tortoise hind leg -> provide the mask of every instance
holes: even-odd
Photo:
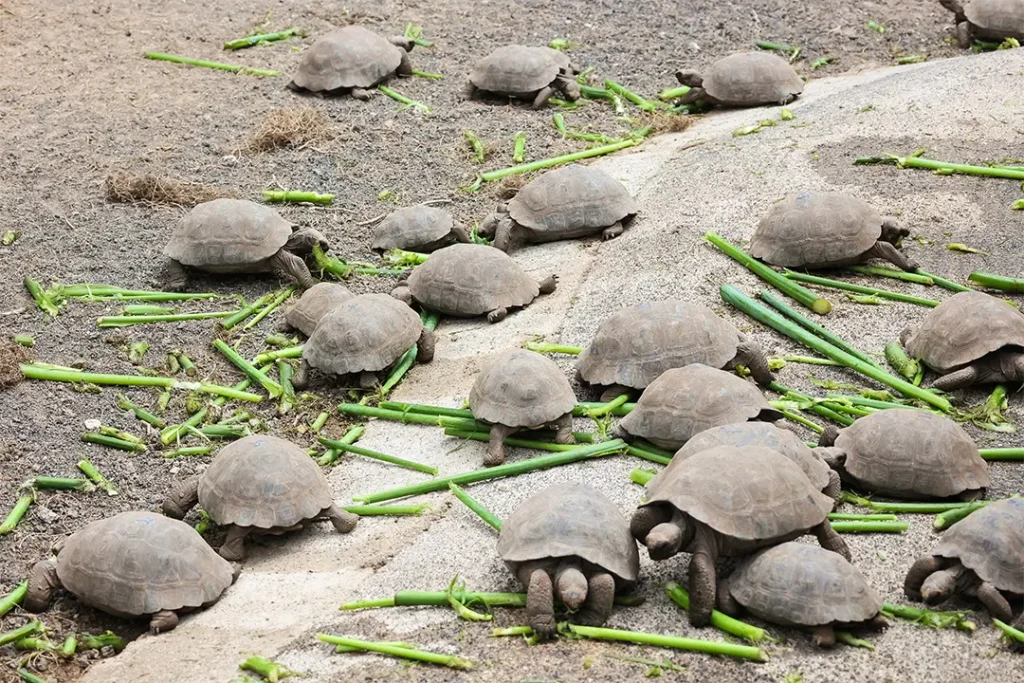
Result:
[[[833,469],[829,469],[829,482],[822,491],[826,495],[833,499],[838,504],[841,493],[841,479],[839,474]]]
[[[401,61],[395,72],[399,77],[408,77],[413,76],[413,68],[407,51],[403,51],[401,57]]]
[[[38,562],[32,567],[28,579],[28,588],[21,606],[28,612],[37,613],[46,610],[51,602],[54,589],[61,587],[61,583],[57,574],[55,562],[52,558]]]
[[[166,610],[162,610],[152,615],[150,622],[150,632],[155,635],[161,633],[170,631],[177,627],[179,623],[178,615],[174,611]]]
[[[572,413],[568,413],[560,418],[554,423],[556,430],[554,441],[559,444],[573,444],[575,441],[572,431],[573,419]]]
[[[971,28],[969,22],[963,21],[956,26],[956,31],[959,48],[966,49],[970,47],[972,43]]]
[[[827,550],[841,554],[847,561],[852,561],[852,556],[848,546],[841,536],[833,529],[827,519],[810,530],[816,537],[821,547]]]
[[[901,252],[891,243],[887,241],[879,240],[875,244],[866,254],[867,258],[880,258],[890,262],[905,271],[913,271],[918,268],[918,264]]]
[[[624,227],[620,221],[617,221],[602,231],[602,239],[607,241],[621,235],[624,231]]]
[[[501,307],[491,311],[487,313],[487,318],[488,322],[492,324],[497,323],[504,320],[507,315],[507,308]]]
[[[988,582],[982,582],[977,591],[977,596],[992,617],[1006,623],[1010,622],[1013,618],[1012,609],[1009,603],[994,585]]]
[[[249,532],[249,528],[233,525],[229,528],[227,536],[218,553],[223,559],[233,562],[241,562],[245,557],[244,541]]]
[[[180,292],[187,290],[189,277],[186,267],[177,260],[169,259],[167,267],[167,279],[163,289],[173,292]]]
[[[364,372],[359,373],[358,378],[360,389],[369,391],[374,390],[380,386],[380,380],[375,372],[364,371]]]
[[[359,516],[335,505],[331,505],[325,512],[325,516],[329,519],[336,530],[340,533],[349,533],[355,529],[359,520]]]
[[[532,109],[539,109],[545,106],[550,98],[555,95],[556,91],[552,86],[546,86],[540,90],[535,97],[532,104]]]
[[[982,383],[982,374],[975,363],[954,372],[942,376],[938,378],[932,383],[932,387],[939,390],[947,392],[957,389],[964,388],[977,384]]]
[[[614,603],[615,587],[614,579],[609,573],[603,572],[591,576],[588,581],[587,597],[577,617],[579,623],[586,626],[601,626],[606,623],[612,612]]]
[[[514,433],[517,429],[503,425],[495,424],[490,427],[490,435],[488,449],[483,462],[484,466],[491,467],[502,464],[505,460],[505,454],[503,441]]]
[[[309,382],[309,376],[311,369],[310,364],[304,359],[302,359],[298,368],[292,378],[292,384],[294,388],[303,389],[307,387]]]
[[[365,101],[369,100],[373,94],[373,90],[369,89],[359,88],[352,88],[350,93],[352,97],[358,100]]]
[[[698,539],[698,544],[691,556],[688,572],[689,593],[691,598],[690,602],[689,619],[692,626],[700,628],[709,624],[716,599],[716,572],[714,552],[713,547],[702,539]]]

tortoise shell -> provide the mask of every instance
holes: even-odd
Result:
[[[787,61],[776,55],[763,52],[732,54],[717,61],[703,74],[703,87],[710,96],[720,103],[729,106],[749,106],[784,102],[801,93],[805,85]]]
[[[475,380],[469,396],[469,406],[475,418],[489,423],[517,427],[534,427],[552,422],[575,409],[576,398],[568,381],[555,363],[543,355],[525,349],[518,349],[502,353],[491,360]]]
[[[1024,347],[1024,315],[1011,305],[995,297],[979,292],[961,292],[947,299],[927,314],[920,327],[906,339],[906,349],[911,356],[920,359],[931,368],[941,373],[952,372],[1006,346]]]
[[[164,250],[165,255],[187,266],[210,267],[255,264],[273,256],[286,244],[292,233],[292,225],[271,208],[246,200],[222,198],[199,204],[180,220]]]
[[[386,294],[362,294],[344,301],[320,320],[310,338],[303,348],[302,357],[313,367],[324,372],[339,375],[366,371],[376,372],[387,368],[418,341],[423,329],[419,316],[407,305]]]
[[[620,586],[635,583],[639,569],[639,555],[636,543],[630,532],[629,523],[615,504],[595,488],[582,484],[561,483],[549,487],[530,497],[503,523],[498,542],[498,553],[514,573],[520,563],[543,559],[576,556],[613,574]]]
[[[560,64],[548,53],[542,49],[517,45],[509,45],[497,49],[476,63],[470,75],[470,82],[479,89],[495,93],[507,94],[526,93],[537,91],[551,84],[561,70]]]
[[[200,505],[217,524],[265,529],[292,526],[314,518],[333,504],[328,482],[318,466],[302,448],[281,438],[263,434],[256,434],[235,441],[219,451],[200,480],[198,491]]]
[[[213,551],[203,538],[188,524],[152,512],[130,511],[91,523],[69,537],[57,557],[57,573],[62,585],[83,602],[115,616],[133,616],[153,614],[159,611],[198,607],[216,601],[233,582],[233,567]]]
[[[992,583],[997,589],[1024,595],[1024,572],[1021,567],[1024,556],[1024,499],[1010,498],[989,504],[953,525],[943,536],[931,553],[935,556],[959,559],[963,565],[972,570],[983,580]]]
[[[312,92],[328,92],[341,89],[368,88],[378,84],[394,73],[401,63],[403,50],[379,35],[359,25],[350,25],[332,30],[320,37],[304,54],[292,82],[294,86]]]
[[[377,250],[401,249],[428,253],[454,240],[452,233],[454,222],[452,216],[444,210],[428,206],[420,205],[398,209],[387,216],[376,229],[371,248]]]
[[[545,173],[524,186],[508,204],[509,213],[514,221],[532,232],[532,241],[560,240],[588,235],[634,216],[637,212],[637,207],[623,184],[598,168],[574,164]]]
[[[286,314],[285,319],[288,325],[300,331],[308,337],[312,335],[318,322],[328,313],[344,301],[351,299],[354,295],[344,286],[336,283],[320,282],[304,292],[297,303],[290,308]]]
[[[1024,38],[1024,4],[1019,0],[971,0],[964,4],[964,13],[968,20],[975,28],[974,32],[977,36],[1001,41],[1009,37]]]

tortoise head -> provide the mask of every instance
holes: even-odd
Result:
[[[693,88],[702,87],[703,81],[701,74],[695,70],[685,69],[676,72],[676,78],[680,84]]]
[[[556,576],[556,589],[557,595],[564,605],[571,610],[577,610],[585,602],[588,592],[588,580],[576,564],[569,564],[560,568]]]
[[[477,233],[479,236],[491,239],[495,236],[498,224],[509,215],[508,211],[508,207],[506,203],[498,204],[494,212],[480,223],[477,229]]]
[[[693,539],[696,530],[695,526],[688,516],[674,509],[671,520],[657,525],[648,533],[644,541],[651,559],[657,561],[667,559],[678,553]]]
[[[957,572],[951,569],[945,569],[933,573],[927,577],[920,590],[922,598],[926,604],[933,605],[941,603],[953,596],[957,586]]]
[[[329,245],[325,237],[318,231],[312,228],[302,228],[294,231],[283,248],[294,254],[302,256],[311,253],[315,245],[319,244],[324,251],[329,251]]]

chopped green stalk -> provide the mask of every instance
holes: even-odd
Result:
[[[396,465],[404,468],[426,473],[436,477],[438,472],[437,468],[403,459],[356,446],[342,441],[329,439],[320,435],[317,440],[323,445],[333,450],[337,450],[367,457]]]
[[[854,160],[854,165],[885,164],[893,164],[901,168],[915,168],[938,171],[944,174],[959,174],[1020,180],[1024,180],[1024,171],[1006,167],[992,167],[958,164],[928,159],[914,155],[903,157],[890,154],[886,154],[881,157],[864,157]]]
[[[568,39],[562,38],[556,38],[549,41],[548,47],[553,48],[551,49],[562,51],[567,50],[573,45]]]
[[[544,343],[540,342],[527,342],[522,348],[539,353],[555,353],[573,355],[578,355],[582,353],[583,347]]]
[[[607,90],[617,94],[634,104],[644,111],[651,112],[658,110],[663,104],[645,99],[623,86],[610,79],[606,79],[604,85]]]
[[[630,479],[635,483],[642,486],[646,486],[648,482],[658,474],[656,471],[642,468],[634,468],[629,475]]]
[[[713,232],[708,231],[704,238],[725,254],[742,265],[767,283],[786,294],[819,315],[827,315],[831,310],[831,304],[810,291],[795,283],[750,256]]]
[[[811,397],[788,388],[776,382],[772,382],[768,388],[781,394],[785,400],[792,400],[814,413],[843,425],[847,426],[853,423],[853,419],[837,412],[833,409],[834,403],[816,400]]]
[[[169,307],[160,306],[151,304],[135,304],[131,305],[126,305],[122,307],[122,315],[154,315],[173,314],[176,309]]]
[[[869,508],[878,512],[916,514],[934,514],[956,509],[971,505],[973,503],[931,502],[892,502],[874,501],[843,491],[840,498],[840,502],[850,503],[857,506]]]
[[[765,630],[732,618],[717,610],[713,610],[710,623],[720,630],[728,634],[754,643],[766,640],[772,641]],[[690,598],[688,592],[674,580],[665,584],[667,595],[684,610],[689,611]]]
[[[977,511],[994,501],[975,501],[956,508],[937,514],[933,521],[933,528],[937,530],[944,530],[976,511]]]
[[[875,648],[873,644],[863,639],[857,638],[847,631],[839,630],[835,630],[835,637],[836,641],[855,647],[866,648],[864,649],[874,650]]]
[[[180,363],[176,355],[172,353],[168,353],[165,359],[165,365],[169,374],[173,375],[178,373],[181,368]]]
[[[1011,210],[1024,210],[1024,198],[1015,201],[1011,206]]]
[[[882,606],[882,614],[888,617],[906,620],[922,626],[939,629],[948,628],[955,628],[966,631],[974,631],[976,627],[974,623],[965,618],[971,614],[967,611],[934,611],[910,606],[898,605],[886,602]]]
[[[27,637],[14,642],[15,650],[28,651],[52,652],[58,649],[54,644],[45,638]]]
[[[141,443],[125,440],[103,434],[90,432],[86,432],[81,435],[81,439],[83,442],[96,444],[129,452],[141,452],[146,450],[146,446]]]
[[[243,331],[251,328],[261,321],[287,299],[298,289],[293,285],[285,288],[279,293],[261,310],[242,327]]]
[[[279,32],[251,35],[243,38],[230,41],[224,43],[223,49],[228,50],[237,50],[268,43],[287,39],[293,36],[304,36],[305,32],[298,28],[292,27]]]
[[[206,426],[197,431],[200,435],[208,439],[220,438],[231,439],[237,439],[249,435],[250,431],[247,426],[238,424],[218,424]]]
[[[908,380],[913,380],[921,369],[921,365],[917,360],[910,358],[904,349],[900,341],[894,340],[886,344],[884,351],[886,359],[891,367]]]
[[[419,650],[418,646],[409,643],[388,641],[376,641],[377,644],[389,645],[413,650]],[[341,645],[337,645],[334,652],[341,653],[361,652],[360,648],[355,648]]]
[[[436,415],[466,419],[474,419],[471,411],[467,409],[457,409],[421,404],[411,404],[393,401],[383,401],[378,404],[380,408],[395,411],[410,412],[431,415]]]
[[[812,69],[817,69],[825,66],[837,60],[837,58],[827,56],[814,60],[810,65]]]
[[[11,230],[6,230],[0,238],[0,245],[5,247],[10,246],[17,240],[20,235],[19,231]]]
[[[465,582],[457,585],[458,577],[457,574],[451,581],[446,591],[447,599],[449,604],[460,618],[471,621],[491,621],[493,617],[489,614],[485,614],[477,612],[467,607],[462,601],[458,599],[457,594],[465,592],[464,590]]]
[[[415,363],[418,350],[418,345],[414,345],[400,358],[380,388],[380,397],[387,396],[390,392],[402,379]],[[425,312],[420,316],[424,326],[431,331],[435,330],[441,319],[440,314],[431,312]]]
[[[998,619],[993,619],[993,624],[1003,632],[1004,638],[1008,641],[1016,641],[1020,643],[1024,643],[1024,632],[1021,631],[1013,627]]]
[[[268,334],[264,341],[268,345],[277,346],[283,348],[290,347],[298,344],[298,337],[291,337],[281,334]]]
[[[171,459],[179,457],[202,456],[209,455],[213,449],[209,446],[202,446],[198,447],[186,447],[164,453],[164,458]]]
[[[608,404],[597,402],[582,402],[577,404],[573,411],[573,416],[587,416],[591,410],[604,408]],[[627,402],[608,411],[611,415],[622,416],[629,414],[635,407],[637,403]]]
[[[433,80],[443,80],[444,78],[443,74],[437,73],[426,72],[418,69],[412,69],[412,75],[415,76],[425,78]]]
[[[1008,407],[1007,396],[1009,390],[1007,384],[998,384],[984,403],[973,409],[963,412],[962,418],[970,421],[980,428],[995,432],[1012,433],[1016,432],[1016,426],[1005,418],[1002,411]]]
[[[947,250],[963,252],[963,253],[984,254],[988,253],[961,243],[948,243],[946,246]]]
[[[969,288],[947,279],[925,271],[919,268],[915,272],[918,274],[930,277],[936,285],[947,290],[956,292],[973,291],[971,288]]]
[[[491,630],[491,637],[522,636],[528,636],[533,634],[533,629],[529,626],[513,626],[515,627],[497,628]]]
[[[478,501],[467,493],[455,483],[449,482],[449,489],[457,498],[495,530],[500,532],[502,528],[502,520],[488,510]]]
[[[430,504],[420,504],[418,505],[360,505],[342,506],[342,509],[360,516],[379,516],[394,515],[398,516],[419,515],[430,508]]]
[[[1024,292],[1024,279],[1004,276],[976,271],[970,274],[969,280],[976,283],[982,287],[1004,291],[1018,293]]]
[[[131,343],[129,347],[129,359],[133,364],[137,364],[141,363],[146,353],[150,347],[150,343],[142,342]]]
[[[983,459],[990,461],[1017,461],[1024,462],[1024,448],[992,448],[988,449],[980,449],[980,454]]]
[[[614,412],[617,409],[626,404],[629,398],[629,394],[621,394],[613,400],[601,406],[588,411],[587,416],[593,418],[599,418]]]
[[[282,394],[283,390],[282,386],[261,372],[222,340],[220,339],[215,339],[212,346],[220,352],[237,367],[241,370],[252,380],[258,383],[266,389],[272,398],[277,398]]]
[[[0,598],[0,617],[4,616],[16,606],[21,604],[27,594],[28,586],[28,581],[26,579],[20,583],[9,593]]]
[[[345,611],[373,608],[404,606],[448,606],[448,591],[410,591],[397,592],[393,597],[358,601],[343,604],[338,609]],[[526,593],[487,593],[452,591],[453,595],[462,603],[468,605],[485,605],[489,607],[518,608],[526,608]],[[634,595],[615,595],[615,604],[619,606],[635,607],[644,604],[644,598]]]
[[[233,72],[250,75],[270,77],[276,77],[281,75],[279,71],[257,69],[243,66],[233,65],[179,56],[156,52],[146,52],[144,56],[148,59],[189,65]]]
[[[680,86],[678,87],[669,88],[662,91],[658,94],[658,99],[665,101],[669,101],[681,98],[691,90],[688,86]]]
[[[886,33],[886,28],[873,20],[869,20],[867,23],[868,28],[882,34]]]
[[[621,453],[626,445],[620,438],[606,442],[582,447],[576,447],[571,450],[505,464],[495,467],[485,468],[439,478],[418,484],[409,485],[385,491],[352,497],[358,502],[373,503],[442,490],[446,489],[451,482],[460,485],[510,476],[584,460],[589,460]]]
[[[118,394],[117,399],[117,406],[122,410],[133,412],[136,418],[149,424],[157,428],[163,428],[167,425],[162,419],[143,409],[136,406],[124,395]]]
[[[476,134],[476,133],[468,129],[464,131],[464,136],[466,141],[469,145],[473,153],[476,164],[485,162],[486,153],[486,149],[484,144]]]
[[[785,277],[791,280],[841,290],[876,296],[883,298],[930,307],[935,307],[939,305],[939,301],[891,291],[863,286],[822,277],[793,271],[785,269]]]
[[[527,173],[581,160],[610,154],[639,144],[640,140],[631,138],[613,144],[595,147],[573,153],[551,158],[544,159],[481,174],[476,181],[465,189],[469,191],[479,190],[483,183],[498,180],[507,176]]]
[[[151,315],[110,316],[98,318],[96,323],[98,328],[116,328],[142,324],[188,321],[227,318],[236,312],[234,311],[210,312],[181,314]]]
[[[34,620],[16,629],[6,632],[0,633],[0,646],[10,644],[27,637],[43,632],[43,627],[40,621]]]
[[[79,634],[79,649],[101,649],[104,647],[110,647],[115,651],[119,652],[125,649],[126,645],[125,641],[111,631],[106,631],[104,634],[96,636],[88,634]]]
[[[139,444],[144,444],[144,440],[130,433],[116,429],[116,428],[100,424],[98,428],[99,433],[105,435],[128,442]]]
[[[515,134],[514,141],[513,162],[517,164],[522,164],[525,158],[526,136],[525,132],[520,131]]]
[[[194,364],[189,357],[182,352],[178,351],[175,354],[182,370],[189,376],[195,376],[197,373]]]
[[[118,489],[103,475],[99,471],[88,459],[83,459],[77,463],[78,468],[87,476],[89,480],[99,488],[107,493],[108,496],[114,496],[119,495]]]
[[[880,365],[869,356],[820,325],[810,320],[788,305],[768,290],[761,290],[758,295],[760,299],[775,309],[793,322],[849,354],[881,370]],[[788,356],[783,358],[788,360]]]
[[[297,345],[277,350],[266,352],[259,354],[254,358],[254,365],[261,365],[275,361],[279,359],[290,358],[297,358],[301,357],[303,345]]]
[[[271,203],[311,203],[323,205],[332,205],[335,194],[319,194],[315,192],[307,191],[277,191],[263,190],[262,193],[266,202]]]
[[[909,397],[927,402],[945,412],[951,408],[949,401],[934,392],[923,390],[851,355],[845,351],[814,335],[754,301],[729,284],[724,284],[720,289],[723,299],[728,303],[763,323],[816,351],[854,370],[894,389]]]
[[[423,104],[408,98],[394,90],[384,85],[378,85],[378,88],[381,92],[402,104],[422,111],[425,113],[430,113],[430,108]]]
[[[352,444],[361,437],[365,430],[364,426],[358,425],[348,430],[344,436],[338,442],[348,445]],[[318,464],[322,466],[328,466],[334,463],[343,451],[340,449],[330,449],[323,454],[318,460]]]
[[[570,451],[578,447],[572,444],[562,444],[509,437],[503,440],[503,444],[508,446],[560,453]],[[469,431],[447,427],[444,435],[482,442],[488,442],[490,438],[488,431]]]
[[[838,366],[842,367],[842,364],[830,359],[826,359],[806,356],[786,355],[778,359],[785,363],[796,363],[816,365],[827,366]],[[775,359],[769,358],[770,363]]]
[[[728,656],[760,662],[768,662],[768,655],[758,647],[656,634],[568,624],[567,628],[573,634],[586,638],[601,640],[609,640],[661,647],[668,647]]]
[[[314,433],[319,433],[323,428],[326,422],[329,417],[329,412],[323,410],[317,417],[310,425],[311,431]]]
[[[667,465],[670,463],[673,454],[662,451],[649,444],[639,445],[635,443],[627,446],[625,450],[626,453],[658,464]]]
[[[863,275],[885,277],[930,286],[936,284],[933,278],[919,273],[915,273],[887,268],[874,266],[855,265],[853,266],[848,266],[844,269]]]
[[[425,254],[397,249],[392,249],[384,258],[389,264],[397,266],[415,266],[426,262],[429,258],[429,254]]]
[[[828,393],[825,398],[838,400],[857,406],[863,406],[880,410],[891,409],[899,409],[922,410],[933,412],[939,412],[931,409],[904,403],[872,399],[858,396],[851,396],[842,394]]]
[[[26,276],[23,281],[26,288],[34,300],[39,309],[53,317],[58,316],[59,310],[55,304],[43,292],[38,282]]]
[[[802,49],[798,46],[795,46],[767,41],[756,41],[755,44],[759,49],[788,53],[794,53],[792,52]]]
[[[413,41],[417,45],[423,47],[432,47],[434,42],[422,38],[422,27],[409,23],[406,28],[403,36]]]
[[[164,292],[144,290],[130,290],[112,285],[87,283],[79,283],[66,285],[56,284],[47,292],[47,296],[52,298],[79,297],[83,298],[120,297],[127,299],[142,299],[149,300],[153,296],[167,296],[169,300],[209,299],[218,297],[217,293],[192,293]]]
[[[896,515],[887,513],[879,514],[866,514],[844,513],[831,513],[827,515],[829,520],[834,521],[898,521]]]
[[[770,403],[787,419],[797,423],[819,434],[824,432],[824,428],[811,420],[805,417],[798,412],[792,411],[778,405],[786,402],[775,401]]]
[[[93,489],[92,483],[85,479],[42,476],[38,476],[29,481],[38,489],[59,490],[73,490],[87,492]]]
[[[33,492],[29,491],[20,497],[1,525],[0,523],[0,537],[11,533],[15,529],[22,519],[31,505],[35,500],[35,496]]]
[[[35,342],[34,338],[28,335],[14,335],[12,339],[17,344],[26,347],[31,348],[35,346]]]
[[[911,64],[924,62],[928,59],[927,55],[913,55],[911,56],[906,56],[898,58],[895,62],[899,65]]]
[[[18,668],[16,672],[20,679],[26,683],[47,683],[47,681],[41,677],[23,668]]]
[[[371,642],[320,633],[317,633],[317,638],[322,641],[335,646],[343,646],[363,651],[376,652],[407,659],[446,666],[451,668],[468,670],[473,668],[474,664],[469,660],[454,656],[410,649],[380,642]]]
[[[295,400],[295,391],[292,383],[292,379],[294,372],[293,366],[286,360],[277,360],[278,374],[283,391],[281,396],[281,400],[277,410],[278,415],[283,415],[290,411],[294,404]]]
[[[274,297],[275,293],[271,292],[245,306],[231,315],[223,319],[219,324],[224,330],[229,330],[250,316],[259,308],[265,305]]]
[[[552,116],[552,120],[555,127],[564,138],[567,134],[567,128],[564,120],[564,116],[560,113],[556,113]]]
[[[77,637],[73,635],[68,635],[62,645],[60,654],[65,657],[71,657],[76,653],[78,645]]]
[[[297,672],[291,671],[273,661],[262,657],[254,656],[248,658],[239,665],[239,669],[260,674],[264,678],[270,683],[277,683],[280,679],[299,675]]]

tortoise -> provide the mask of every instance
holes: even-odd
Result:
[[[179,614],[214,604],[237,577],[237,571],[230,563],[218,556],[192,527],[182,522],[149,511],[127,511],[89,524],[54,546],[56,557],[39,562],[32,568],[23,607],[30,612],[43,612],[50,603],[54,589],[64,588],[85,604],[120,618],[148,616],[150,632],[156,634],[174,629],[179,624]]]
[[[476,419],[490,424],[490,442],[484,466],[500,465],[505,460],[503,440],[521,430],[550,426],[556,429],[555,442],[564,444],[573,443],[572,428],[572,412],[576,404],[576,398],[568,381],[554,362],[542,355],[528,350],[518,349],[502,353],[491,360],[477,377],[469,394],[469,407]]]
[[[601,626],[611,614],[615,592],[630,590],[637,580],[639,569],[639,553],[626,520],[616,505],[597,489],[584,484],[560,483],[549,487],[530,497],[502,525],[497,548],[502,559],[527,590],[527,620],[534,631],[543,636],[552,636],[556,628],[553,606],[555,598],[571,610],[578,610],[573,620],[586,625]]]
[[[244,540],[250,534],[280,534],[302,528],[308,522],[328,518],[339,533],[350,533],[359,521],[356,515],[340,508],[333,501],[327,480],[318,466],[303,449],[285,439],[265,434],[256,434],[242,438],[222,448],[202,475],[191,478],[175,488],[163,503],[164,515],[181,520],[197,503],[217,525],[229,526],[227,536],[218,553],[226,560],[241,561],[245,558]]]
[[[541,48],[516,45],[509,45],[497,49],[482,59],[474,66],[464,92],[465,97],[474,98],[480,91],[532,101],[533,109],[540,109],[557,93],[569,101],[576,101],[580,96],[580,89],[573,77],[573,71],[566,57],[549,48]]]
[[[318,243],[326,251],[329,247],[325,238],[316,230],[309,228],[298,229],[269,207],[246,200],[220,198],[197,205],[179,222],[163,252],[169,259],[169,278],[165,288],[174,291],[185,290],[189,277],[186,267],[214,273],[250,273],[274,271],[292,278],[305,290],[316,284],[303,260]]]
[[[829,425],[819,438],[819,452],[825,461],[838,472],[843,480],[860,489],[903,499],[914,500],[956,497],[962,500],[982,499],[990,481],[987,465],[973,440],[957,423],[945,416],[919,409],[898,408],[878,411],[858,419],[850,426],[841,430]]]
[[[980,292],[961,292],[947,299],[927,314],[920,327],[915,332],[905,328],[900,338],[910,355],[921,360],[931,369],[943,375],[932,383],[932,387],[945,391],[982,384],[1008,382],[1018,383],[1024,381],[1024,316],[1016,308],[997,298]]]
[[[820,647],[832,647],[836,642],[835,629],[865,627],[875,630],[887,628],[889,624],[880,613],[883,603],[882,599],[856,567],[840,555],[811,545],[794,542],[788,542],[760,551],[742,561],[729,577],[719,580],[717,592],[718,609],[730,615],[737,615],[744,609],[758,618],[771,623],[811,629],[814,643]]]
[[[778,267],[828,268],[854,264],[873,258],[881,258],[904,270],[915,270],[918,265],[897,249],[897,245],[910,231],[899,228],[893,218],[884,218],[867,202],[847,194],[826,192],[803,192],[786,198],[774,206],[759,223],[750,243],[750,254]]]
[[[766,422],[753,421],[720,425],[696,434],[672,456],[674,460],[682,460],[708,449],[724,445],[745,448],[755,446],[768,448],[781,454],[797,464],[815,487],[834,500],[839,501],[841,483],[839,474],[828,466],[814,449],[809,448],[792,430],[781,428]]]
[[[665,560],[681,551],[692,553],[689,564],[690,620],[694,627],[708,625],[715,602],[716,586],[716,561],[718,557],[740,557],[809,533],[814,534],[822,547],[850,559],[849,548],[828,522],[827,515],[833,508],[833,500],[816,489],[797,464],[775,451],[762,447],[718,446],[682,460],[674,460],[647,484],[647,500],[633,514],[630,527],[634,538],[645,545],[652,560]]]
[[[1024,40],[1024,4],[1019,0],[967,0],[963,3],[959,0],[939,0],[942,6],[955,14],[956,28],[958,43],[961,48],[970,48],[974,39],[1001,42],[1009,38]]]
[[[526,306],[540,294],[547,294],[556,290],[557,278],[553,275],[537,282],[506,254],[490,246],[474,244],[455,244],[435,251],[427,261],[413,269],[408,278],[392,291],[392,296],[408,303],[414,301],[427,308],[447,315],[470,317],[486,314],[489,323],[496,323],[504,319],[509,308]]]
[[[774,422],[783,418],[783,414],[773,408],[755,386],[733,374],[696,363],[668,370],[648,386],[633,409],[613,429],[613,434],[620,438],[641,437],[664,449],[677,450],[696,434],[717,426],[754,420]]]
[[[693,70],[681,70],[676,73],[677,81],[692,89],[679,100],[682,105],[702,101],[708,104],[736,107],[743,107],[774,104],[785,105],[797,98],[802,92],[804,83],[787,61],[778,56],[762,52],[750,52],[731,55],[718,60],[703,74]]]
[[[587,236],[600,233],[605,240],[619,236],[637,214],[637,207],[623,184],[598,168],[572,164],[543,174],[522,188],[510,202],[498,206],[496,213],[485,220],[480,228],[480,235],[494,238],[494,246],[508,253],[526,242],[547,242]]]
[[[371,248],[378,251],[385,251],[397,248],[416,252],[429,253],[455,242],[467,243],[471,241],[468,233],[463,226],[456,224],[448,211],[425,205],[417,205],[399,209],[388,215],[375,230]]]
[[[292,306],[286,313],[282,328],[287,330],[296,329],[308,337],[312,335],[317,324],[323,317],[337,306],[355,296],[342,284],[322,282],[315,285],[304,292],[297,303]]]
[[[299,388],[307,387],[309,371],[313,368],[325,373],[341,376],[357,375],[358,387],[370,390],[379,384],[378,373],[388,369],[416,344],[418,363],[429,363],[434,357],[434,336],[431,330],[423,325],[418,315],[408,306],[386,294],[362,294],[344,301],[321,319],[303,349],[301,363],[292,380],[293,386]]]
[[[757,383],[767,386],[774,380],[761,348],[704,305],[673,299],[642,303],[618,311],[601,323],[592,341],[579,356],[577,367],[580,379],[591,384],[605,386],[601,401],[607,401],[635,389],[643,389],[666,371],[695,363],[701,363],[710,367],[731,369],[738,364],[746,365]]]
[[[414,40],[400,36],[385,38],[359,25],[350,25],[332,30],[322,36],[306,51],[294,76],[288,87],[297,91],[322,92],[332,94],[349,92],[355,99],[366,100],[372,96],[374,87],[396,74],[400,76],[412,76],[413,70],[407,53],[414,48]]]

